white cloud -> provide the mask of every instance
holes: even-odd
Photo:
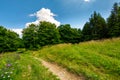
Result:
[[[83,0],[86,2],[90,2],[90,0]]]
[[[30,18],[31,17],[35,16],[35,12],[34,14],[29,14]]]
[[[17,35],[18,33],[21,38],[22,36],[22,30],[24,29],[10,29],[13,31],[17,33]]]
[[[57,16],[53,13],[52,13],[50,9],[47,9],[43,8],[41,9],[35,13],[28,15],[31,16],[36,16],[37,18],[37,20],[33,22],[26,23],[26,26],[30,26],[28,25],[33,24],[38,25],[40,21],[45,21],[53,23],[57,26],[61,25],[60,24],[60,22],[56,20],[55,20],[54,16]]]

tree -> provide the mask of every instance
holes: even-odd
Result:
[[[79,27],[79,29],[77,29],[78,34],[79,34],[78,38],[78,42],[82,42],[83,40],[83,36],[82,31]]]
[[[83,40],[86,41],[93,39],[92,38],[92,29],[89,22],[86,22],[83,28],[82,32],[83,36]]]
[[[107,24],[109,29],[108,35],[109,33],[109,37],[116,37],[120,36],[120,5],[118,3],[114,3],[113,8],[110,15],[107,20]]]
[[[10,30],[8,30],[2,26],[0,26],[0,52],[10,51],[14,51],[18,49],[16,48],[19,48],[19,44],[21,44],[19,41],[20,39],[18,34]]]
[[[32,24],[30,25],[28,25],[30,26],[22,30],[24,31],[21,33],[23,33],[23,37],[22,37],[25,47],[25,48],[30,49],[34,49],[39,48],[38,41],[38,27],[36,25]]]
[[[25,46],[25,48],[32,49],[36,49],[43,46],[47,45],[56,44],[60,42],[60,36],[55,24],[51,24],[53,23],[43,21],[42,23],[41,21],[39,25],[36,25],[32,24],[28,26],[28,27],[23,30],[23,39]]]
[[[95,40],[100,39],[107,38],[108,36],[108,30],[106,22],[102,16],[98,13],[94,12],[91,16],[91,19],[90,17],[89,22],[86,22],[83,28],[82,32],[84,41],[87,41],[93,39]]]
[[[90,26],[92,30],[92,39],[100,39],[108,37],[107,36],[107,26],[105,21],[103,17],[98,13],[94,12],[95,13],[91,15],[90,22]]]
[[[53,23],[43,21],[42,23],[41,21],[39,26],[38,24],[38,29],[39,27],[38,32],[39,44],[42,46],[54,44],[56,44],[60,42],[60,36],[55,24],[51,24]]]
[[[59,33],[61,37],[60,39],[62,42],[63,43],[77,43],[81,41],[82,40],[80,40],[82,35],[81,34],[81,30],[79,29],[71,28],[69,24],[64,24],[66,25],[61,25],[58,27]]]

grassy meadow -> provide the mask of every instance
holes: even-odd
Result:
[[[59,44],[51,46],[46,46],[41,49],[37,51],[25,51],[19,50],[15,52],[8,52],[4,54],[0,54],[0,80],[42,80],[59,80],[57,77],[50,72],[43,66],[42,66],[41,62],[35,59],[34,57],[35,57],[49,61],[59,65],[60,66],[67,69],[70,72],[77,75],[84,76],[86,80],[119,80],[120,78],[120,38],[116,38],[112,39],[108,39],[99,41],[90,41],[77,44]]]
[[[25,52],[25,54],[19,54],[15,52],[11,53],[7,53],[3,54],[0,55],[0,80],[60,80],[56,78],[57,77],[51,74],[53,73],[48,72],[48,68],[47,70],[46,68],[42,66],[41,62],[37,61],[37,60],[30,56],[29,57],[29,52]]]
[[[86,79],[87,80],[119,80],[120,78],[120,38],[115,38],[111,39],[104,40],[98,41],[90,41],[77,44],[60,44],[52,46],[47,46],[38,51],[33,52],[33,54],[32,55],[37,57],[45,59],[52,62],[56,63],[61,66],[65,68],[69,71],[75,74],[84,76]]]

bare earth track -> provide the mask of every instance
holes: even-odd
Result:
[[[84,77],[78,76],[74,74],[69,72],[65,69],[61,67],[56,64],[49,62],[43,60],[35,57],[35,59],[36,59],[42,62],[43,66],[44,66],[50,70],[48,71],[50,71],[55,75],[61,80],[85,80]]]

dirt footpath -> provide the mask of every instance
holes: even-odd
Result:
[[[60,66],[59,66],[56,64],[49,62],[43,60],[38,58],[34,58],[42,62],[43,66],[44,66],[49,69],[49,71],[53,73],[55,75],[61,80],[85,80],[84,77],[78,76],[74,74],[69,72],[65,69]]]

